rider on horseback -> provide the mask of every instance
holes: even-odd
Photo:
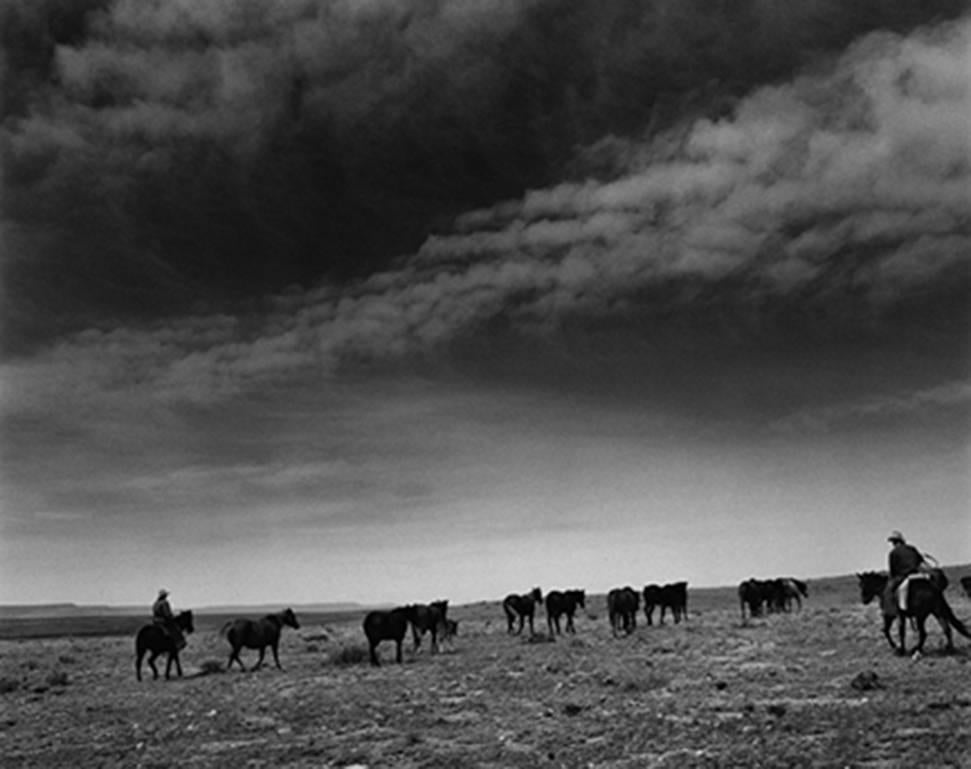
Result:
[[[888,558],[889,568],[889,580],[887,589],[891,596],[896,596],[897,604],[901,611],[906,611],[907,593],[905,581],[912,575],[926,571],[929,565],[919,550],[906,542],[901,532],[894,530],[887,539],[892,545]]]
[[[174,614],[168,601],[168,591],[163,588],[158,591],[158,596],[152,607],[153,621],[158,626],[168,635],[172,638],[176,645],[176,648],[180,650],[186,646],[186,641],[184,635],[175,620]]]

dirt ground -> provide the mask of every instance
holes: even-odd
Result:
[[[398,767],[971,767],[971,641],[956,636],[957,652],[944,655],[940,630],[932,619],[927,653],[919,660],[894,656],[882,637],[877,607],[860,605],[853,579],[812,583],[803,611],[741,622],[733,589],[690,591],[688,622],[647,627],[642,622],[632,636],[613,638],[607,622],[603,596],[592,596],[573,636],[547,640],[544,613],[537,616],[537,638],[508,636],[498,602],[452,607],[449,614],[460,622],[459,637],[439,654],[406,652],[403,666],[393,663],[393,643],[381,645],[382,668],[368,665],[359,616],[325,624],[304,621],[299,631],[285,629],[280,654],[285,671],[224,672],[229,649],[214,627],[197,629],[183,655],[184,678],[135,681],[132,637],[68,637],[0,642],[0,753],[2,766]],[[959,618],[971,620],[971,602],[952,586],[947,595]],[[247,651],[243,661],[252,665],[256,652]]]

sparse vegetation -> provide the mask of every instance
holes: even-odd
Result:
[[[368,649],[362,645],[343,645],[331,653],[329,660],[330,664],[340,666],[348,666],[369,663],[369,656]]]
[[[380,669],[370,665],[358,615],[330,624],[327,641],[285,635],[281,647],[286,669],[225,673],[222,663],[229,647],[214,627],[196,630],[181,658],[189,674],[181,680],[134,681],[131,637],[0,641],[0,687],[5,711],[17,716],[1,722],[5,767],[98,765],[109,754],[130,755],[134,728],[139,762],[147,766],[204,760],[210,766],[243,766],[257,754],[265,763],[304,769],[323,766],[613,767],[795,766],[810,767],[885,765],[962,766],[969,752],[967,722],[971,709],[966,687],[971,642],[958,638],[956,654],[942,654],[940,632],[931,627],[926,656],[919,661],[894,656],[883,638],[878,608],[861,606],[853,581],[844,579],[836,590],[814,592],[802,612],[757,618],[740,627],[734,590],[696,591],[687,623],[638,628],[629,636],[613,638],[599,596],[590,598],[601,620],[577,617],[577,636],[557,636],[555,644],[507,635],[499,604],[450,607],[464,631],[454,642],[458,653],[413,653],[407,641],[401,666],[386,651]],[[37,662],[65,656],[83,663],[84,685],[69,685],[65,670]],[[959,617],[971,618],[971,600],[953,590],[948,595]]]

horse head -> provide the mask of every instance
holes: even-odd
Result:
[[[191,610],[185,610],[176,615],[175,621],[179,628],[186,633],[193,633],[194,631],[193,614]]]
[[[869,604],[876,597],[880,596],[886,587],[888,580],[888,576],[878,572],[870,571],[856,574],[861,592],[861,600],[863,604]]]
[[[295,614],[291,608],[287,608],[281,613],[280,617],[283,624],[297,630],[300,627]]]
[[[532,590],[529,595],[532,597],[535,602],[541,605],[543,604],[543,595],[540,587],[536,586]]]

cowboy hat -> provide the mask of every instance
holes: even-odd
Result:
[[[897,530],[893,530],[888,538],[888,542],[905,542],[905,539],[901,532]]]

